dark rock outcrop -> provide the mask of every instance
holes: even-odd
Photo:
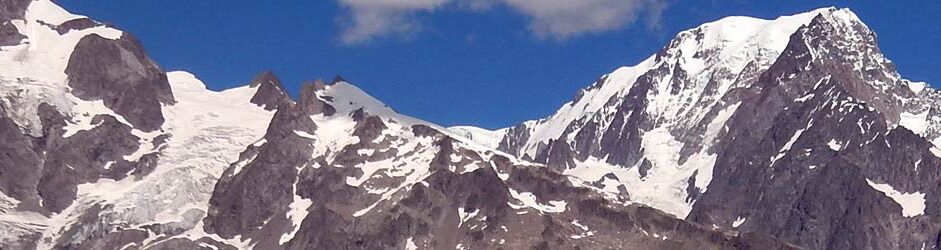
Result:
[[[257,75],[250,84],[250,87],[257,88],[255,95],[252,97],[251,102],[257,105],[262,106],[267,110],[274,110],[293,101],[287,93],[279,78],[271,71],[266,71]]]
[[[145,131],[153,131],[159,129],[164,120],[161,109],[161,105],[175,103],[166,75],[146,54],[140,43],[128,33],[124,33],[120,39],[112,40],[94,34],[83,37],[78,43],[70,58],[65,72],[68,76],[69,85],[73,90],[73,94],[85,100],[103,100],[105,105],[123,117],[136,128]]]
[[[15,19],[22,19],[31,0],[2,0],[0,3],[0,46],[7,46],[19,44],[26,37],[20,33],[11,21]]]
[[[297,180],[298,167],[307,164],[311,159],[312,145],[308,139],[300,136],[295,131],[314,131],[318,128],[308,116],[318,114],[330,115],[334,113],[333,108],[316,97],[316,89],[322,88],[322,83],[316,84],[304,84],[300,102],[281,106],[275,114],[264,138],[266,142],[259,147],[252,146],[240,156],[240,160],[228,168],[216,185],[214,190],[205,224],[206,231],[228,238],[238,235],[254,235],[266,221],[277,213],[285,211],[293,197],[292,186]]]
[[[34,206],[38,206],[39,198],[36,188],[39,182],[42,170],[41,166],[43,161],[42,156],[42,151],[36,151],[39,146],[40,141],[23,133],[20,128],[13,120],[6,116],[5,107],[0,102],[0,141],[5,142],[0,144],[0,180],[0,190],[6,195]]]
[[[59,34],[65,34],[73,30],[82,30],[103,25],[89,18],[76,18],[78,19],[73,19],[62,23],[56,26],[55,29]]]
[[[847,34],[836,32],[835,26],[847,25],[824,13],[791,37],[791,43],[772,68],[762,74],[758,84],[730,121],[729,134],[724,137],[713,178],[708,190],[696,204],[688,219],[705,224],[729,225],[733,219],[745,219],[740,231],[765,233],[800,246],[815,249],[914,249],[935,246],[934,238],[941,229],[941,224],[927,218],[938,217],[938,211],[932,208],[940,191],[935,183],[941,178],[940,159],[930,152],[933,144],[902,127],[892,128],[891,123],[900,111],[890,100],[891,92],[874,92],[870,75],[858,74],[845,60],[861,52],[841,41]],[[923,215],[904,216],[902,209],[895,201],[872,187],[870,183],[887,184],[903,193],[924,193],[927,207]],[[873,36],[860,30],[860,34]]]
[[[26,38],[25,36],[21,34],[18,30],[11,22],[7,21],[0,21],[0,47],[14,45],[19,44],[22,40]]]
[[[15,19],[22,19],[24,15],[27,8],[32,0],[0,0],[0,21],[4,22]]]

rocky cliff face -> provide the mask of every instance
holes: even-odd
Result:
[[[262,72],[243,87],[213,92],[191,73],[162,71],[130,34],[66,11],[47,0],[0,0],[0,142],[0,249],[586,249],[609,248],[668,249],[925,249],[941,245],[941,225],[938,221],[940,149],[935,146],[941,136],[941,91],[902,78],[879,50],[875,35],[850,11],[830,8],[769,20],[732,16],[683,32],[650,58],[602,77],[551,116],[493,132],[471,127],[445,128],[398,113],[342,78],[304,83],[299,99],[293,101],[274,72]]]
[[[939,230],[938,225],[930,219],[937,216],[932,204],[937,202],[937,186],[939,157],[933,144],[907,127],[897,126],[900,114],[904,112],[903,100],[914,94],[877,50],[873,34],[850,12],[844,10],[824,13],[794,34],[788,47],[778,60],[749,91],[751,98],[742,100],[742,109],[731,118],[709,189],[696,204],[689,219],[707,224],[728,225],[735,220],[741,220],[739,231],[765,232],[809,248],[864,249],[910,249],[935,246]]]
[[[451,249],[558,247],[568,248],[635,247],[672,249],[681,248],[788,247],[782,242],[751,235],[732,235],[680,220],[651,208],[625,203],[623,198],[607,199],[592,187],[575,185],[565,176],[544,167],[517,160],[500,152],[467,142],[434,125],[398,114],[350,84],[340,81],[328,85],[321,82],[305,85],[300,102],[278,110],[262,143],[248,148],[239,160],[231,165],[216,186],[204,224],[205,232],[218,235],[222,242],[241,247],[303,249],[327,248],[348,249],[424,248]]]
[[[878,48],[875,34],[850,11],[831,8],[765,22],[728,18],[684,32],[656,55],[636,66],[615,71],[587,89],[552,116],[508,129],[499,148],[523,157],[528,157],[588,182],[596,182],[612,193],[628,193],[632,200],[662,209],[686,220],[718,228],[769,235],[797,246],[815,249],[911,249],[936,246],[939,229],[933,219],[938,158],[935,110],[934,89],[901,78]],[[743,32],[724,34],[729,27]]]
[[[115,249],[130,243],[140,244],[146,239],[192,228],[203,217],[212,186],[227,164],[237,159],[238,152],[261,137],[272,113],[251,102],[255,95],[277,95],[269,82],[218,92],[210,91],[192,75],[182,72],[166,73],[148,58],[141,45],[131,35],[81,16],[71,14],[48,1],[0,1],[0,21],[5,27],[0,40],[0,125],[0,194],[0,249],[62,248]]]

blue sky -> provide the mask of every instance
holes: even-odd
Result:
[[[818,2],[814,1],[700,1],[606,0],[577,1],[559,0],[366,0],[196,1],[188,0],[132,1],[79,0],[58,2],[67,9],[119,27],[136,35],[144,44],[152,58],[167,70],[186,70],[194,73],[215,90],[244,84],[261,70],[275,70],[295,96],[302,81],[341,75],[400,112],[444,125],[473,125],[489,128],[499,128],[548,115],[600,76],[622,66],[632,65],[654,53],[678,32],[725,16],[740,15],[769,18],[802,12],[825,6],[849,7],[878,34],[881,47],[905,78],[939,85],[941,78],[941,1],[912,2],[879,4],[875,1]]]

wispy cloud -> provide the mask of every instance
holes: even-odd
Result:
[[[361,44],[382,36],[408,34],[420,30],[421,24],[414,20],[412,16],[417,12],[424,11],[432,11],[450,0],[338,0],[347,12],[338,19],[343,31],[340,38],[344,44]]]
[[[584,33],[596,33],[620,29],[635,21],[642,15],[647,15],[655,18],[647,21],[658,22],[662,3],[651,0],[504,0],[506,4],[521,13],[531,18],[530,28],[537,36],[545,38],[553,38],[563,40]]]
[[[431,12],[444,7],[453,6],[478,11],[486,11],[498,6],[506,6],[530,19],[529,28],[537,37],[559,40],[565,40],[578,35],[588,33],[597,33],[621,29],[643,17],[649,27],[658,27],[661,13],[666,5],[662,0],[338,0],[346,11],[339,19],[343,30],[341,41],[346,44],[361,44],[380,37],[413,34],[421,29],[422,25],[414,17],[417,12]]]

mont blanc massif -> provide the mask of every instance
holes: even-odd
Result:
[[[880,51],[876,35],[850,9],[824,8],[771,20],[731,16],[678,33],[666,46],[635,65],[622,67],[600,77],[548,117],[493,131],[472,127],[445,127],[401,114],[342,78],[304,83],[297,98],[290,97],[274,72],[261,72],[242,87],[213,92],[191,72],[164,72],[130,33],[69,12],[49,0],[0,0],[0,249],[710,249],[938,249],[941,238],[941,92],[925,83],[906,80]]]

